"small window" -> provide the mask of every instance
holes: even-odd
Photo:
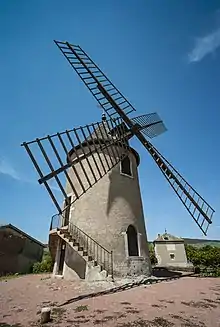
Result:
[[[132,176],[131,163],[131,162],[128,156],[126,156],[121,162],[121,174],[128,175],[128,176]]]
[[[169,240],[167,236],[163,238],[165,239],[163,240]]]
[[[173,260],[175,259],[175,255],[172,253],[170,253],[170,257],[172,261]]]

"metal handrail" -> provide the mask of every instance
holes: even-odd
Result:
[[[102,265],[105,270],[112,275],[112,279],[113,277],[113,251],[110,251],[100,244],[90,236],[78,227],[71,222],[69,222],[68,225],[68,230],[70,234],[79,245],[79,246],[83,247],[83,250],[88,253],[86,254],[89,256],[95,261],[99,264]],[[60,228],[64,227],[63,222],[65,219],[61,214],[57,214],[52,217],[51,221],[50,230],[55,228]],[[55,218],[59,218],[57,222],[56,227],[53,224]]]
[[[110,254],[112,252],[108,250],[100,244],[90,236],[78,227],[70,222],[69,221],[69,225],[71,225],[75,227],[82,233],[87,237],[90,239],[100,247],[104,250]]]

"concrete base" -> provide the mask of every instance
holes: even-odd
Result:
[[[107,277],[107,272],[104,270],[101,271],[101,269],[99,265],[95,266],[91,265],[93,264],[88,263],[87,265],[86,272],[85,280],[88,281],[105,281]]]
[[[172,271],[178,271],[193,272],[194,271],[194,267],[193,264],[188,264],[188,263],[186,264],[170,265],[156,265],[155,268],[158,269],[156,268],[162,269],[166,269]]]
[[[88,281],[103,281],[107,279],[107,272],[104,270],[101,271],[101,267],[98,265],[94,266],[94,262],[92,261],[87,262],[84,258],[67,243],[66,246],[65,256],[62,275],[58,275],[58,271],[60,256],[60,239],[57,243],[56,255],[52,277],[55,278],[62,278],[68,280],[77,280],[82,279]]]
[[[63,279],[63,275],[58,275],[54,274],[53,273],[52,278],[59,279]]]
[[[120,277],[124,277],[129,276],[133,277],[134,276],[150,276],[152,272],[151,265],[148,259],[143,257],[128,257],[124,262],[120,263],[118,262],[114,263],[114,275]]]
[[[88,256],[83,256],[83,252],[76,249],[70,243],[66,242],[65,256],[64,261],[62,273],[59,269],[60,257],[61,238],[58,239],[53,272],[53,276],[62,275],[64,279],[69,280],[77,280],[81,279],[89,281],[103,281],[107,280],[108,276],[106,271],[101,269],[100,265],[95,265],[94,261],[88,261]],[[138,256],[132,256],[125,258],[115,258],[116,260],[113,264],[114,273],[114,277],[122,277],[120,278],[143,276],[150,276],[152,273],[151,264],[149,258]],[[110,278],[112,279],[112,275]]]
[[[184,268],[182,269],[192,268],[194,267],[193,264],[189,263],[179,262],[175,262],[171,264],[170,263],[165,265],[164,264],[162,265],[157,265],[154,267],[170,268]]]

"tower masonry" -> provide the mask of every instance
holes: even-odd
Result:
[[[113,252],[113,263],[114,275],[122,276],[131,275],[150,275],[151,271],[146,231],[138,175],[138,166],[140,161],[139,154],[131,147],[128,153],[121,162],[116,165],[102,178],[70,207],[69,222],[75,225],[105,248]],[[108,169],[108,163],[113,159],[112,152],[123,153],[124,149],[120,144],[116,144],[110,149],[106,149],[87,157],[74,165],[74,166],[85,186],[87,182],[87,175],[91,181],[96,176],[97,180],[99,177],[93,156],[100,157],[104,163],[103,169]],[[72,162],[82,155],[82,150],[76,148],[69,153],[69,158]],[[69,175],[73,183],[77,190],[80,189],[80,185],[73,170],[69,169]],[[74,196],[71,192],[71,187],[67,182],[67,192],[70,197]],[[97,135],[91,142],[104,142],[103,137],[97,140]],[[86,171],[86,175],[82,172],[81,165],[83,165]],[[88,152],[88,148],[85,143],[84,148],[84,152]]]

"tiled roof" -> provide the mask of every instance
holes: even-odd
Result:
[[[40,245],[43,247],[45,247],[45,245],[39,241],[35,239],[29,235],[24,232],[13,225],[9,223],[10,224],[0,224],[0,229],[8,228],[13,230],[27,238]]]
[[[185,241],[182,238],[174,236],[166,232],[167,233],[162,234],[158,234],[158,237],[153,241],[156,242],[165,242],[163,241],[167,242],[180,241],[178,242],[183,241]]]

